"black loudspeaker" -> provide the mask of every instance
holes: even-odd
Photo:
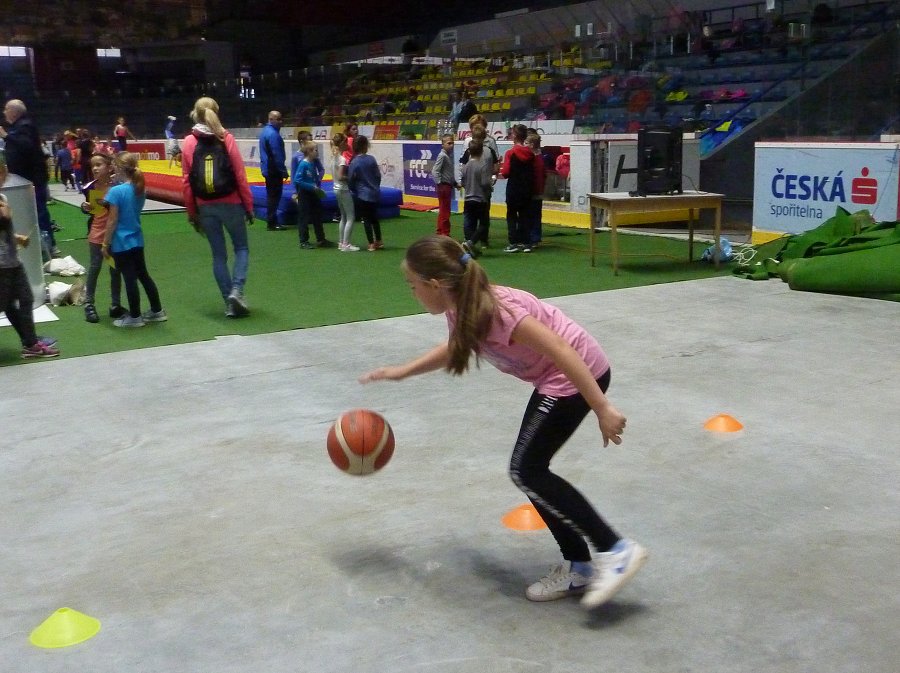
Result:
[[[682,129],[661,125],[655,126],[641,127],[638,132],[637,192],[639,196],[682,193]]]

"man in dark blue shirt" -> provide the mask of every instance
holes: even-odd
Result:
[[[283,192],[283,180],[288,177],[286,165],[285,145],[280,133],[282,125],[282,116],[280,112],[274,110],[269,112],[268,123],[263,129],[259,137],[260,168],[265,180],[267,199],[267,230],[283,230],[286,228],[278,223],[277,211]]]

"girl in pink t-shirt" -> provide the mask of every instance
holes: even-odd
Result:
[[[551,569],[549,574],[526,589],[526,598],[535,601],[549,601],[583,593],[582,604],[593,608],[606,602],[640,569],[648,555],[642,546],[615,533],[577,489],[549,469],[549,463],[591,410],[597,417],[604,445],[620,443],[627,419],[604,396],[610,381],[610,367],[604,351],[593,337],[559,310],[526,292],[513,288],[491,285],[482,267],[453,239],[443,236],[430,236],[413,243],[407,250],[403,266],[408,284],[417,300],[432,314],[447,314],[449,340],[405,364],[381,367],[363,375],[359,382],[402,379],[442,368],[459,376],[467,370],[473,352],[477,363],[482,357],[500,370],[533,384],[535,389],[526,409],[510,463],[511,480],[527,495],[553,534],[563,555],[563,562]],[[598,559],[593,563],[588,542],[598,551]]]

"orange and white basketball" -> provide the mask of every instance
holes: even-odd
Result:
[[[392,457],[395,443],[392,429],[388,422],[378,413],[367,409],[355,409],[343,413],[335,422],[328,432],[327,441],[327,448],[330,459],[342,471],[355,475],[368,475],[383,468]]]

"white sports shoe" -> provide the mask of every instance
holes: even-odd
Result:
[[[113,324],[117,327],[132,328],[137,328],[145,326],[145,323],[142,317],[131,317],[130,314],[127,314],[120,319],[114,320]]]
[[[231,310],[232,316],[237,318],[249,315],[249,309],[241,289],[235,286],[225,301]]]
[[[145,323],[148,322],[164,322],[168,320],[168,318],[165,310],[161,309],[160,311],[156,312],[151,309],[147,309],[149,310],[144,311],[141,317]]]
[[[526,591],[526,596],[529,600],[539,602],[556,600],[571,596],[582,594],[590,583],[591,579],[573,571],[571,561],[566,561],[552,568],[548,574],[537,582],[529,586]]]
[[[648,558],[648,551],[635,541],[623,538],[608,552],[598,554],[595,564],[596,570],[595,574],[581,601],[582,605],[588,608],[595,608],[610,600],[637,572],[641,568]]]

